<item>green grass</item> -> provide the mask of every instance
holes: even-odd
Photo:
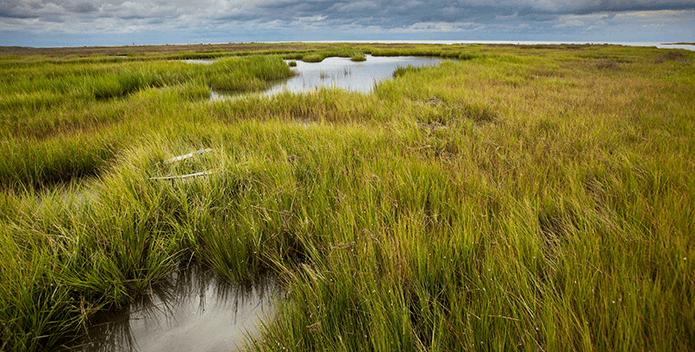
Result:
[[[1,151],[6,157],[0,160],[0,187],[40,186],[68,181],[77,177],[97,174],[117,154],[117,145],[124,146],[146,130],[174,123],[182,105],[209,98],[211,89],[230,91],[256,91],[269,87],[272,82],[295,74],[280,58],[274,56],[241,58],[224,58],[210,65],[193,64],[166,61],[110,65],[78,65],[55,71],[51,65],[45,70],[20,68],[9,70],[0,103]],[[159,116],[167,111],[172,118],[149,118],[154,114]],[[11,80],[12,76],[24,78]]]
[[[359,62],[366,61],[366,57],[364,53],[357,53],[353,55],[352,55],[350,59],[354,62]]]
[[[309,63],[315,63],[320,62],[324,60],[325,56],[320,54],[306,54],[302,57],[302,61]]]
[[[270,98],[255,97],[208,102],[210,89],[256,90],[292,72],[277,56],[221,59],[212,65],[193,65],[134,55],[124,62],[98,61],[99,57],[55,59],[17,56],[1,59],[0,170],[0,347],[15,351],[53,350],[72,343],[98,311],[116,308],[141,294],[191,258],[231,280],[249,281],[269,271],[277,275],[286,293],[275,319],[247,347],[252,350],[546,350],[686,351],[695,349],[695,205],[695,138],[695,71],[692,52],[669,55],[660,49],[607,46],[476,46],[372,45],[324,47],[317,45],[281,55],[351,56],[353,52],[460,57],[436,67],[399,68],[391,80],[378,83],[369,95],[328,88],[305,94],[285,92]],[[149,178],[214,170],[210,177],[162,182]],[[203,148],[215,150],[182,163],[166,164],[163,160]]]

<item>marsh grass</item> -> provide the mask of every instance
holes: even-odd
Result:
[[[325,56],[321,54],[307,54],[302,57],[302,61],[309,63],[315,63],[320,62],[324,60]]]
[[[405,75],[411,73],[416,73],[422,69],[422,67],[416,67],[408,65],[409,66],[398,66],[394,71],[392,75],[394,79]]]
[[[609,69],[613,70],[618,68],[619,67],[618,62],[614,61],[601,61],[596,63],[596,68],[602,70],[609,70]]]
[[[203,100],[216,73],[251,72],[249,88],[286,71],[273,59],[225,59],[210,67],[154,61],[99,64],[91,62],[16,64],[14,59],[3,60],[2,159],[0,205],[0,347],[20,351],[54,350],[71,344],[97,312],[125,305],[185,262],[195,260],[231,280],[246,281],[273,271],[287,291],[276,316],[247,347],[253,350],[674,350],[694,350],[695,224],[693,150],[695,76],[690,53],[682,52],[686,59],[655,63],[663,50],[601,46],[523,48],[502,46],[439,47],[373,46],[359,48],[372,54],[469,53],[473,59],[446,61],[437,67],[399,68],[393,80],[376,83],[372,95],[325,88],[306,94],[285,92],[269,98],[256,96],[227,101]],[[172,165],[164,160],[207,147],[215,151]],[[151,178],[211,170],[208,177],[164,181]],[[108,88],[103,99],[89,93],[105,78],[122,88]],[[618,61],[618,69],[598,69],[597,62]],[[43,91],[57,95],[41,102]]]
[[[350,57],[351,61],[356,62],[362,62],[367,60],[365,54],[363,53],[356,53]]]
[[[681,52],[669,52],[669,53],[662,55],[657,56],[654,60],[655,63],[662,63],[666,61],[678,61],[683,62],[687,61],[687,55]]]
[[[75,178],[98,174],[115,155],[119,147],[132,141],[131,137],[139,134],[155,125],[160,126],[170,119],[146,120],[152,114],[160,115],[164,111],[176,112],[176,105],[208,98],[212,89],[231,91],[255,91],[265,89],[274,81],[294,74],[278,56],[221,59],[210,65],[199,65],[176,62],[152,62],[97,66],[89,64],[57,71],[38,71],[34,68],[10,70],[10,75],[25,78],[7,82],[1,102],[2,129],[0,133],[5,137],[0,146],[5,157],[0,160],[0,183],[4,188],[28,186],[37,187],[68,181]]]

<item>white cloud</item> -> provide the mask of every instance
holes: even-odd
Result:
[[[326,19],[329,16],[319,15],[313,15],[315,16],[299,17],[295,17],[295,20],[299,22],[320,22]]]
[[[335,3],[328,11],[346,12],[345,13],[351,12],[355,12],[367,10],[375,10],[379,8],[379,7],[375,1],[357,1],[353,2],[345,2]]]
[[[583,1],[563,0],[504,0],[492,2],[481,0],[460,0],[457,2],[460,6],[469,7],[476,7],[485,6],[511,10],[514,9],[529,9],[537,11],[555,12],[560,11],[567,11]]]
[[[615,16],[616,19],[634,20],[653,21],[656,20],[662,21],[666,21],[684,19],[688,18],[691,19],[695,18],[695,10],[662,10],[660,11],[634,11],[618,13]]]
[[[180,12],[176,7],[165,5],[164,6],[149,2],[137,2],[127,1],[117,6],[108,4],[101,7],[101,12],[109,17],[112,17],[126,19],[161,18],[166,18],[170,19],[180,17]]]
[[[558,29],[576,27],[582,27],[586,26],[587,28],[601,26],[605,24],[605,20],[611,16],[608,14],[590,14],[586,15],[567,15],[561,16],[557,18],[556,23],[552,28]]]

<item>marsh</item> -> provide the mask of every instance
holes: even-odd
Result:
[[[407,56],[385,57],[366,55],[366,61],[354,62],[350,58],[338,57],[325,58],[322,62],[310,63],[302,61],[296,61],[297,66],[293,68],[297,75],[286,80],[277,81],[275,85],[260,94],[264,96],[272,96],[284,91],[299,92],[310,92],[320,87],[339,88],[355,92],[371,92],[375,83],[392,78],[393,72],[399,67],[412,67],[435,66],[441,63],[443,59],[437,58]],[[210,94],[212,100],[226,99],[232,96],[239,97],[239,92],[220,92],[214,91]],[[196,60],[196,63],[205,63],[205,61]]]

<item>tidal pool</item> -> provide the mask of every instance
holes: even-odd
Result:
[[[189,352],[235,351],[241,347],[248,336],[257,334],[262,322],[266,322],[274,315],[276,308],[273,303],[273,297],[278,292],[272,277],[243,285],[230,283],[207,270],[196,267],[172,274],[165,282],[120,310],[103,314],[93,322],[84,341],[69,350],[76,351],[121,352],[126,351],[159,352],[169,352],[184,351]]]
[[[437,58],[415,57],[377,57],[366,55],[367,60],[362,62],[354,62],[347,58],[334,57],[328,58],[318,63],[308,63],[301,61],[297,61],[296,70],[298,75],[281,84],[274,86],[263,94],[272,95],[285,90],[296,92],[310,91],[322,86],[342,88],[348,90],[362,92],[370,92],[376,82],[392,78],[395,68],[410,66],[414,67],[438,65],[441,61]]]
[[[393,72],[399,67],[406,67],[437,66],[442,60],[438,58],[418,57],[383,57],[366,55],[366,61],[360,62],[353,62],[349,58],[331,57],[317,63],[308,63],[296,60],[297,66],[292,68],[298,74],[285,81],[280,82],[266,91],[259,93],[263,96],[272,96],[284,91],[299,92],[307,92],[315,90],[320,87],[335,87],[358,92],[370,92],[376,83],[393,77]],[[213,92],[210,100],[221,100],[245,95],[229,94],[222,92]]]

